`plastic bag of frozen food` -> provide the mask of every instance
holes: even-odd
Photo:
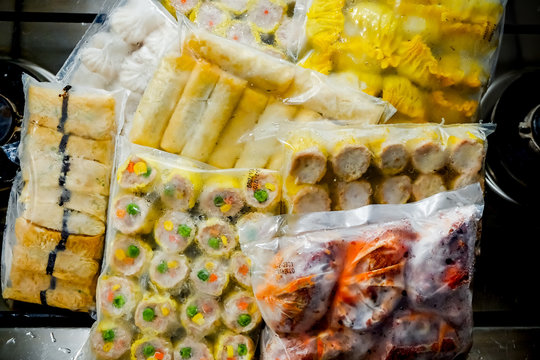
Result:
[[[242,0],[226,0],[222,1],[200,0],[162,0],[163,5],[173,14],[180,14],[184,15],[200,27],[216,34],[257,48],[269,54],[279,58],[294,60],[294,55],[298,53],[299,40],[302,36],[302,26],[300,17],[294,17],[295,7],[295,1],[271,0],[258,0],[254,1]]]
[[[379,125],[359,127],[349,124],[324,121],[311,123],[308,129],[301,124],[287,123],[272,129],[256,129],[255,133],[276,134],[285,145],[285,153],[283,162],[284,200],[290,213],[352,209],[372,203],[387,204],[397,204],[420,200],[442,191],[457,189],[476,182],[484,182],[484,162],[487,149],[487,136],[494,131],[494,124],[435,125],[429,124]],[[264,135],[255,135],[256,139]]]
[[[104,4],[96,18],[57,74],[57,80],[75,85],[88,86],[107,90],[126,89],[131,92],[127,103],[126,114],[129,120],[137,106],[144,91],[163,55],[178,48],[178,34],[175,20],[162,6],[157,0],[108,0]]]
[[[390,122],[428,122],[463,123],[477,121],[479,101],[486,89],[496,64],[504,20],[504,10],[507,0],[450,0],[430,1],[395,0],[355,1],[333,0],[307,0],[299,2],[294,16],[304,25],[304,47],[299,56],[299,64],[339,79],[345,83],[354,85],[372,95],[381,97],[396,107],[397,112]]]
[[[216,170],[204,164],[157,150],[132,144],[123,138],[117,150],[117,170],[111,196],[105,260],[97,287],[97,321],[93,327],[89,339],[79,355],[80,359],[114,359],[123,358],[144,359],[151,357],[159,359],[207,358],[244,360],[253,358],[260,329],[261,317],[252,293],[248,259],[240,251],[236,227],[242,223],[266,214],[278,213],[281,199],[281,182],[279,172],[253,169]]]
[[[258,305],[267,327],[262,340],[262,359],[371,359],[422,358],[453,359],[468,352],[472,342],[472,295],[470,287],[474,268],[474,251],[483,205],[482,189],[478,183],[454,191],[441,193],[415,203],[399,205],[371,205],[353,210],[267,217],[238,227],[243,252],[251,259],[251,276]]]
[[[103,251],[110,180],[117,131],[122,125],[125,92],[121,90],[112,92],[56,83],[40,83],[26,76],[24,80],[26,100],[21,143],[19,150],[21,170],[15,180],[10,196],[2,254],[2,294],[4,298],[47,305],[81,311],[87,311],[94,308],[95,287]]]
[[[136,144],[158,148],[222,168],[267,168],[278,148],[275,138],[258,143],[238,144],[239,137],[257,124],[269,124],[287,119],[300,121],[320,117],[319,112],[329,118],[343,118],[359,123],[376,123],[387,118],[392,111],[386,103],[351,88],[338,87],[324,76],[268,55],[258,50],[237,42],[219,37],[203,30],[196,29],[185,21],[182,25],[182,55],[165,56],[144,94],[135,114],[129,139]]]

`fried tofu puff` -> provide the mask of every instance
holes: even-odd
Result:
[[[232,359],[241,360],[249,360],[253,359],[256,349],[254,344],[250,337],[243,335],[230,332],[225,332],[219,335],[215,344],[214,355],[216,360],[228,360]]]
[[[248,332],[256,328],[261,323],[261,315],[258,309],[255,299],[251,293],[246,291],[240,291],[231,294],[224,300],[224,309],[227,309],[222,314],[223,322],[232,330],[237,333],[243,333]]]
[[[234,226],[225,221],[218,218],[211,218],[200,224],[199,231],[197,235],[197,241],[200,248],[207,254],[211,256],[224,257],[228,257],[237,245],[238,243],[236,233]]]
[[[173,360],[173,351],[172,344],[168,341],[162,338],[151,336],[146,336],[134,342],[131,347],[131,360],[145,360],[152,359]]]
[[[139,191],[146,191],[153,183],[157,174],[157,169],[146,160],[137,156],[131,156],[120,168],[117,173],[117,180],[120,188],[134,192]]]
[[[90,335],[90,346],[92,351],[98,359],[109,360],[119,359],[129,350],[133,334],[127,325],[120,322],[116,322],[109,320],[102,320],[92,328]]]
[[[177,305],[176,301],[169,297],[157,295],[153,295],[144,298],[138,305],[135,312],[135,324],[142,332],[152,334],[168,334],[177,329],[180,325],[177,316]]]
[[[218,324],[221,314],[221,309],[218,303],[214,297],[202,294],[198,294],[188,299],[182,307],[180,314],[181,323],[189,334],[198,338],[202,337],[214,331]]]
[[[204,185],[204,189],[200,196],[199,206],[201,211],[210,217],[234,217],[241,211],[245,203],[240,183],[235,177],[223,174],[221,175],[217,175],[207,180]]]
[[[196,236],[197,232],[197,226],[189,214],[179,211],[167,211],[156,223],[154,229],[154,237],[158,245],[160,245],[165,251],[172,252],[183,252]]]

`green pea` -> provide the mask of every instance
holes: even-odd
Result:
[[[150,166],[147,165],[147,172],[141,175],[144,177],[149,177],[151,175],[152,169],[151,170]]]
[[[138,257],[140,253],[140,249],[137,246],[133,245],[129,245],[127,251],[127,253],[128,257],[133,258],[134,258]]]
[[[192,348],[190,347],[185,347],[180,349],[180,354],[182,358],[183,359],[187,359],[191,358],[192,354]]]
[[[262,203],[268,199],[268,194],[265,190],[261,189],[260,189],[254,192],[254,198],[260,203]]]
[[[220,207],[224,205],[225,203],[224,198],[220,196],[216,196],[213,201],[215,206],[218,207]]]
[[[221,240],[220,239],[215,237],[211,237],[210,239],[209,237],[208,244],[209,246],[214,249],[217,250],[219,249],[221,244]]]
[[[248,314],[242,314],[238,317],[237,321],[240,326],[244,327],[250,324],[252,319],[251,320],[251,316]]]
[[[191,318],[195,316],[199,312],[197,306],[193,305],[191,305],[187,307],[186,311],[187,315]]]
[[[140,209],[138,205],[134,203],[131,203],[127,205],[126,209],[128,214],[132,215],[136,215],[140,213]]]
[[[143,349],[143,354],[147,357],[153,356],[155,353],[155,348],[151,345],[146,345]]]
[[[113,341],[115,337],[115,333],[113,329],[110,329],[102,331],[102,337],[105,342],[111,342]]]
[[[244,344],[239,344],[237,350],[238,355],[241,356],[247,355],[247,346]]]
[[[183,224],[179,226],[178,229],[177,233],[183,237],[186,238],[190,236],[191,232],[192,229],[188,226],[184,224]]]
[[[123,295],[118,295],[113,299],[112,303],[115,308],[122,308],[125,304],[125,299]]]
[[[156,270],[162,274],[166,273],[168,269],[167,263],[165,261],[161,261],[158,265]]]
[[[148,307],[149,308],[144,309],[143,314],[142,313],[143,317],[144,320],[149,322],[153,320],[155,317],[155,313],[153,309]]]
[[[197,273],[197,277],[201,280],[205,282],[207,281],[210,275],[207,269],[202,269]]]
[[[171,184],[168,184],[164,186],[164,193],[166,196],[170,196],[170,197],[174,196],[175,192],[175,186]]]

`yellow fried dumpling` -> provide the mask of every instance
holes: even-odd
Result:
[[[383,78],[382,94],[382,98],[392,104],[397,110],[399,112],[413,119],[420,121],[424,120],[426,116],[425,105],[425,93],[419,89],[406,78],[401,76],[390,75]]]
[[[398,74],[405,76],[417,84],[427,88],[433,88],[439,85],[436,77],[431,74],[437,70],[437,61],[434,57],[429,47],[424,43],[419,35],[416,35],[411,41],[404,42],[399,52],[400,58],[400,62],[397,68]]]
[[[474,121],[478,106],[478,101],[464,98],[460,92],[455,90],[448,89],[444,91],[440,90],[432,92],[429,96],[430,121],[435,122],[440,122],[443,118],[446,124],[465,123]]]
[[[301,59],[297,64],[305,68],[311,69],[319,72],[323,74],[327,75],[333,70],[332,55],[333,51],[331,47],[325,51],[321,50],[312,50]]]
[[[399,62],[399,57],[397,51],[381,59],[380,56],[381,52],[371,44],[367,38],[360,36],[352,36],[343,39],[336,45],[337,49],[335,60],[336,66],[338,69],[353,68],[363,71],[373,71],[397,66]]]
[[[401,44],[401,34],[400,30],[401,26],[399,19],[389,7],[382,4],[362,2],[346,10],[346,15],[345,34],[349,36],[359,35],[367,41],[375,55],[376,60],[381,60],[393,56],[397,51]]]
[[[486,68],[480,64],[477,60],[465,55],[457,54],[446,54],[441,56],[441,59],[438,64],[438,69],[436,75],[441,81],[441,85],[446,86],[450,86],[458,84],[462,84],[472,88],[478,88],[487,82],[488,76],[488,72]]]
[[[314,0],[307,13],[306,28],[307,37],[315,49],[319,49],[323,50],[328,46],[334,44],[339,38],[340,34],[344,27],[344,16],[342,10],[345,4],[345,0]]]
[[[444,9],[443,20],[472,23],[483,23],[487,22],[494,23],[498,23],[503,13],[503,7],[500,0],[438,0]]]

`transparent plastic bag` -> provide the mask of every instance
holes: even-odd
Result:
[[[116,134],[122,123],[126,93],[120,90],[113,92],[55,83],[40,83],[26,76],[24,79],[26,102],[19,156],[21,163],[21,169],[14,182],[10,196],[2,254],[2,286],[4,298],[47,305],[81,311],[94,309],[95,286],[102,256],[111,171],[113,166],[114,149]]]
[[[483,182],[485,157],[487,149],[487,136],[495,130],[492,124],[439,125],[429,124],[379,125],[359,127],[349,124],[323,122],[313,122],[308,129],[292,122],[273,129],[258,129],[259,133],[276,134],[285,145],[285,153],[283,162],[284,200],[290,213],[352,209],[372,203],[385,204],[396,204],[420,200],[442,191],[457,189],[476,182]]]
[[[441,193],[415,203],[400,205],[372,205],[347,211],[275,216],[244,224],[238,229],[243,252],[252,260],[251,273],[255,296],[267,327],[263,333],[261,349],[262,359],[328,359],[332,358],[365,359],[424,358],[453,359],[468,352],[472,343],[472,296],[470,287],[474,269],[474,252],[483,205],[483,192],[478,183],[454,191]]]
[[[105,2],[98,15],[63,65],[56,76],[59,81],[76,85],[87,86],[108,90],[125,89],[131,91],[126,107],[126,117],[130,120],[151,77],[163,56],[171,51],[177,50],[178,38],[175,19],[166,11],[158,1],[150,0],[110,0]]]
[[[344,83],[351,84],[374,96],[379,96],[396,107],[398,113],[389,121],[398,123],[409,122],[464,123],[478,121],[478,104],[494,71],[504,22],[504,11],[507,0],[477,0],[473,1],[457,0],[429,1],[366,0],[349,2],[342,0],[307,0],[298,3],[294,14],[304,26],[304,46],[299,55],[299,64],[339,79]]]
[[[278,172],[254,169],[217,170],[205,164],[154,149],[133,144],[122,138],[117,147],[117,170],[112,188],[104,265],[97,285],[97,320],[92,329],[88,340],[78,355],[78,359],[107,359],[160,357],[164,359],[181,358],[182,354],[217,359],[251,359],[255,353],[260,330],[261,318],[252,291],[247,258],[241,253],[235,226],[267,214],[279,213],[281,197],[281,180]]]
[[[161,0],[165,7],[176,16],[177,12],[187,17],[201,28],[212,32],[217,35],[257,48],[274,57],[292,60],[298,52],[298,41],[301,37],[302,28],[299,17],[295,17],[295,1],[271,0],[259,0],[255,1],[243,0],[226,0],[222,1],[200,0]]]
[[[384,102],[351,88],[338,87],[324,76],[284,61],[280,60],[237,42],[219,37],[203,30],[198,30],[186,22],[181,25],[182,51],[180,56],[172,55],[164,58],[144,94],[135,114],[129,139],[136,144],[158,148],[222,168],[264,168],[268,166],[276,150],[275,141],[242,145],[237,143],[238,138],[257,124],[269,124],[287,119],[308,118],[318,118],[320,112],[330,118],[344,118],[359,123],[376,123],[388,117],[392,111]]]

